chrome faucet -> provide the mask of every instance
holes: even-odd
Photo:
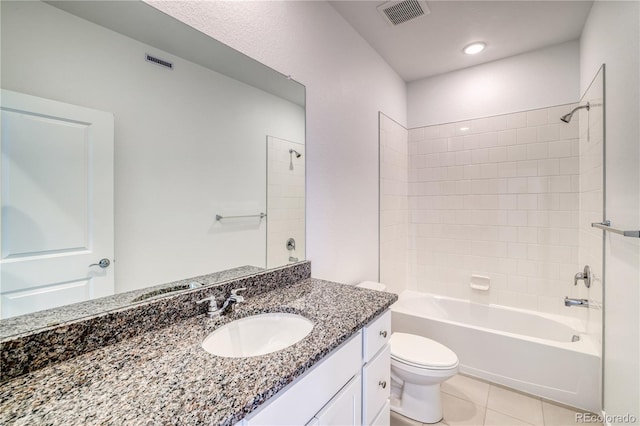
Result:
[[[245,298],[237,293],[241,291],[246,290],[246,288],[240,288],[232,290],[230,295],[224,302],[220,308],[218,308],[217,301],[214,295],[200,300],[195,303],[200,304],[209,301],[209,305],[207,313],[210,318],[214,318],[228,312],[228,310],[234,310],[237,303],[244,302]]]
[[[564,305],[567,307],[572,307],[572,306],[589,308],[589,303],[588,299],[576,299],[565,297],[564,301]]]

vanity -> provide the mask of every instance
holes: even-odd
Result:
[[[44,363],[33,370],[24,362],[27,352],[34,347],[35,337],[16,344],[16,339],[3,341],[3,350],[16,349],[16,359],[3,358],[3,372],[25,373],[5,378],[0,387],[0,424],[215,424],[226,425],[297,424],[384,424],[388,422],[390,316],[387,308],[398,298],[394,295],[310,278],[309,262],[302,263],[207,287],[188,290],[160,299],[155,299],[115,312],[103,313],[94,318],[93,332],[77,340],[65,335],[74,331],[68,324],[56,327],[43,334],[42,351],[54,354],[68,342],[92,339],[106,343],[94,349],[71,358]],[[237,319],[270,312],[297,314],[313,322],[313,329],[306,337],[289,347],[262,356],[235,358],[215,356],[203,350],[202,341],[214,330]],[[227,315],[209,319],[205,307],[194,302],[212,294],[229,294],[230,288],[246,287],[246,299]],[[177,306],[189,307],[194,315],[180,318],[165,313]],[[139,333],[114,342],[112,337],[139,324],[143,324]],[[6,369],[8,362],[18,363],[22,367]],[[51,340],[53,335],[63,336],[55,344]]]

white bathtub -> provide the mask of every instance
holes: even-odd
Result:
[[[601,411],[600,386],[600,354],[595,342],[584,332],[584,326],[577,319],[494,305],[484,305],[463,300],[406,290],[400,294],[399,300],[392,307],[392,330],[420,335],[433,339],[449,347],[458,355],[461,372],[545,398],[597,413]],[[572,342],[573,335],[580,336],[580,341]]]

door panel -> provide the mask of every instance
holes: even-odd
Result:
[[[1,261],[0,286],[2,318],[17,315],[114,294],[114,267],[89,266],[104,258],[113,259],[114,250],[113,235],[113,114],[3,90],[2,95],[2,127],[1,190],[2,218],[0,229]]]
[[[88,167],[89,130],[87,124],[70,122],[10,111],[2,111],[3,149],[3,180],[5,184],[3,195],[3,241],[2,247],[4,259],[20,256],[31,256],[77,249],[87,249],[89,241],[88,216],[89,212]]]

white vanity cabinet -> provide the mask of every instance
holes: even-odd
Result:
[[[308,426],[349,425],[381,426],[389,424],[390,356],[388,343],[391,331],[390,325],[391,311],[387,311],[336,349],[318,364],[282,391],[274,399],[250,414],[236,426],[306,425]]]
[[[342,409],[349,410],[349,405],[337,401],[342,396],[347,399],[341,392],[355,377],[360,384],[360,371],[362,364],[361,352],[362,344],[362,331],[360,331],[336,349],[313,368],[287,387],[274,399],[247,416],[241,424],[247,426],[300,425],[313,424],[321,419],[315,417],[321,414],[326,407],[336,402],[334,409],[327,408],[324,419],[328,419],[332,416],[343,418],[350,417],[348,413],[335,414],[336,410]],[[357,414],[358,426],[361,414],[360,409],[361,404],[357,405]],[[356,399],[360,400],[361,386],[356,386],[357,392]]]
[[[366,426],[375,425],[389,425],[390,419],[389,405],[390,389],[390,347],[389,342],[391,335],[391,312],[387,311],[363,329],[363,337],[362,398],[362,424]]]

